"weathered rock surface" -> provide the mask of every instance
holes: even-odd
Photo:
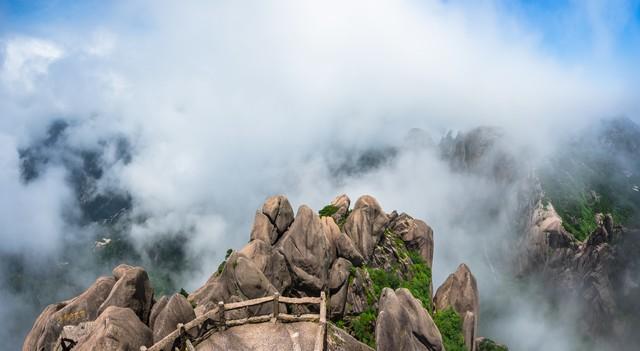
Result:
[[[337,207],[337,211],[331,216],[335,221],[337,223],[347,215],[349,209],[350,203],[350,198],[345,194],[341,194],[334,199],[330,204]]]
[[[291,205],[286,197],[282,195],[274,196],[267,199],[262,208],[262,212],[268,217],[280,234],[285,232],[294,220],[294,213]]]
[[[360,253],[367,259],[371,256],[375,247],[380,239],[388,222],[388,217],[383,211],[376,199],[368,195],[364,195],[357,200],[353,210],[347,219],[344,225],[345,232],[351,239]]]
[[[316,295],[325,288],[328,278],[328,270],[331,263],[330,249],[330,244],[324,232],[322,224],[318,215],[310,208],[304,205],[299,208],[299,209],[294,221],[287,232],[283,236],[278,244],[278,249],[286,259],[296,285],[301,290],[308,291]]]
[[[94,320],[99,315],[99,307],[107,298],[115,283],[115,279],[108,277],[101,277],[82,294],[68,301],[58,304],[48,306],[37,320],[33,328],[27,337],[22,350],[53,350],[54,347],[62,330],[64,325],[76,325],[82,322]]]
[[[455,272],[449,276],[441,286],[437,289],[434,300],[436,310],[442,311],[450,307],[457,312],[463,320],[463,334],[465,337],[465,343],[470,350],[473,351],[474,349],[479,311],[479,297],[476,279],[465,264],[461,264]]]
[[[275,350],[287,351],[313,350],[319,326],[317,323],[303,322],[295,323],[272,323],[248,324],[231,328],[213,335],[204,342],[197,346],[195,350],[202,351],[225,350],[231,351],[240,350],[268,351]],[[345,332],[328,324],[327,333],[327,351],[367,351],[372,349],[356,340]]]
[[[614,225],[610,215],[596,215],[597,227],[585,242],[580,242],[562,226],[562,220],[550,203],[545,205],[540,201],[533,211],[526,235],[521,242],[521,249],[519,275],[524,276],[534,275],[542,277],[546,287],[557,296],[563,296],[589,307],[582,312],[580,329],[585,330],[594,335],[609,335],[616,332],[616,318],[618,306],[614,281],[622,278],[619,273],[625,271],[623,267],[633,254],[622,254],[624,245],[618,245],[618,250],[611,245],[616,239],[622,237],[623,229]]]
[[[54,342],[54,336],[44,337],[45,331],[50,320],[55,313],[65,306],[65,303],[59,303],[48,305],[35,321],[31,330],[26,337],[22,349],[24,351],[46,350],[50,350],[51,346],[44,346],[38,347],[39,339],[44,338],[43,343],[48,345]]]
[[[327,350],[334,351],[373,351],[373,349],[367,345],[362,343],[342,329],[339,328],[330,323],[327,326]]]
[[[219,301],[230,301],[232,297],[242,300],[252,299],[271,295],[277,291],[258,267],[254,264],[252,260],[240,253],[234,252],[229,257],[220,275],[216,273],[200,288],[191,294],[190,293],[188,300],[196,304],[195,313],[200,315],[216,307]],[[269,303],[261,306],[250,308],[252,314],[263,314],[272,312]]]
[[[176,329],[177,324],[181,323],[185,324],[194,319],[196,316],[191,305],[183,295],[179,294],[173,294],[168,300],[158,313],[156,318],[152,327],[153,333],[153,338],[154,342],[157,342]]]
[[[153,330],[155,322],[156,319],[158,315],[164,308],[168,302],[169,301],[169,297],[165,295],[163,295],[159,300],[154,303],[150,314],[148,326]]]
[[[288,290],[291,286],[292,282],[292,278],[288,268],[284,255],[273,247],[262,240],[257,239],[252,241],[239,251],[239,253],[251,259],[258,269],[262,271],[265,276],[281,294]]]
[[[339,257],[334,263],[331,269],[329,281],[329,286],[328,286],[330,295],[329,312],[330,316],[339,316],[343,315],[347,298],[348,280],[350,275],[350,271],[353,265],[347,260]]]
[[[346,259],[353,263],[356,266],[361,266],[364,262],[364,258],[358,251],[352,242],[350,237],[340,231],[340,229],[332,217],[322,217],[321,220],[323,226],[323,230],[329,242],[330,246],[329,251],[332,262],[337,257],[341,257]]]
[[[408,289],[398,289],[394,292],[391,288],[383,288],[379,303],[379,311],[376,327],[376,346],[378,351],[395,350],[420,350],[437,351],[444,350],[441,334],[430,316],[422,306],[421,302],[414,298]]]
[[[433,230],[423,221],[413,218],[405,213],[398,215],[394,212],[390,215],[391,219],[389,227],[392,231],[401,237],[409,249],[418,251],[430,269],[432,267],[434,243],[433,238]]]
[[[108,306],[95,321],[93,330],[85,337],[79,340],[77,345],[72,350],[77,351],[135,351],[139,350],[140,346],[150,346],[153,340],[151,331],[136,315],[130,308],[125,308],[114,306]]]
[[[147,272],[142,267],[132,267],[128,266],[124,267],[122,265],[115,268],[113,275],[119,277],[109,295],[99,308],[98,315],[111,306],[115,306],[128,308],[132,309],[143,322],[147,323],[149,318],[153,297],[153,289],[151,286]]]

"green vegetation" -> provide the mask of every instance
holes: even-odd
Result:
[[[443,341],[446,351],[465,351],[466,349],[464,342],[464,337],[462,333],[462,318],[451,308],[442,311],[436,312],[433,319],[443,338]]]
[[[357,316],[349,316],[335,322],[337,326],[346,330],[357,339],[375,348],[375,328],[377,313],[376,306],[382,291],[386,286],[392,289],[405,288],[411,291],[412,295],[422,302],[424,308],[431,311],[431,301],[429,288],[431,283],[431,271],[419,253],[408,249],[402,239],[387,229],[385,235],[393,247],[399,261],[392,262],[391,269],[384,269],[365,266],[360,268],[352,267],[350,271],[349,282],[350,285],[354,278],[367,272],[371,282],[370,286],[365,285],[365,292],[368,308]],[[406,264],[409,268],[408,272],[401,269],[401,264]]]
[[[330,204],[322,208],[319,212],[320,217],[329,217],[335,214],[339,209],[338,207]]]
[[[548,191],[546,198],[553,204],[555,209],[563,220],[563,225],[566,230],[574,235],[578,240],[583,241],[597,228],[594,216],[598,213],[610,213],[616,223],[626,223],[630,216],[631,211],[628,207],[616,205],[610,194],[601,194],[595,191],[568,189],[563,190],[558,187],[548,186],[554,190]]]
[[[371,307],[366,310],[353,319],[351,319],[349,329],[355,338],[368,345],[375,348],[375,329],[376,319],[377,315],[376,310]]]
[[[343,228],[344,224],[345,224],[347,219],[351,213],[352,211],[348,209],[347,209],[346,213],[338,220],[338,223],[337,223],[341,230]]]
[[[478,351],[508,351],[508,349],[506,346],[495,343],[492,339],[485,338],[479,343],[478,347]]]
[[[384,288],[387,287],[394,289],[394,290],[400,287],[401,279],[397,271],[387,271],[382,269],[365,267],[370,277],[373,284],[371,290],[367,292],[367,301],[369,305],[375,304],[379,299],[381,293]]]
[[[182,295],[186,298],[188,298],[189,294],[188,293],[184,288],[181,288],[179,292]]]
[[[635,144],[637,138],[627,136],[620,139],[617,135],[624,132],[618,131],[610,135],[611,131],[604,130],[605,134],[592,138],[579,140],[563,149],[542,168],[540,174],[541,185],[545,195],[545,200],[550,201],[563,220],[563,226],[579,240],[584,241],[596,228],[594,216],[598,213],[611,214],[615,223],[627,226],[636,226],[640,224],[640,216],[632,216],[640,210],[640,197],[636,188],[640,183],[640,162],[637,157],[617,157],[619,153],[631,155],[635,154],[636,150],[626,150],[627,143]]]
[[[367,298],[367,302],[371,305],[378,301],[383,288],[388,287],[393,289],[404,288],[410,290],[413,296],[422,302],[424,309],[431,310],[431,300],[429,287],[431,283],[431,271],[419,254],[411,256],[417,256],[412,259],[413,263],[410,267],[410,278],[404,279],[399,273],[397,269],[391,271],[387,271],[382,269],[365,267],[370,277],[373,284],[371,291],[368,291]]]
[[[229,257],[233,252],[233,251],[230,247],[226,252],[225,258],[223,262],[221,262],[216,271],[215,275],[219,275],[224,269],[226,265],[227,260]],[[235,269],[235,266],[234,267]]]
[[[413,251],[409,251],[413,264],[410,268],[412,277],[409,279],[401,282],[401,287],[410,290],[413,296],[422,302],[423,307],[429,311],[431,311],[431,304],[430,289],[429,289],[431,282],[431,269],[426,264],[420,255]]]

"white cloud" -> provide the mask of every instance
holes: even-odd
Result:
[[[4,58],[2,66],[2,76],[5,84],[11,85],[17,90],[23,90],[29,92],[34,89],[34,80],[47,73],[49,66],[54,62],[62,57],[64,53],[62,49],[50,41],[29,37],[15,37],[8,40],[4,46]]]

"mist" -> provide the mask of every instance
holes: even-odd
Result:
[[[569,314],[560,318],[537,307],[536,293],[504,294],[512,282],[501,268],[504,238],[518,237],[512,226],[517,190],[526,172],[508,186],[477,175],[454,172],[433,147],[420,148],[405,144],[405,135],[413,127],[421,128],[437,142],[448,130],[465,131],[481,125],[499,126],[507,137],[505,147],[533,168],[571,134],[604,117],[624,115],[638,118],[637,76],[617,60],[611,39],[617,29],[608,25],[620,19],[614,14],[593,19],[598,38],[581,58],[568,58],[546,47],[544,35],[501,2],[380,1],[373,4],[361,0],[347,3],[336,1],[212,2],[122,1],[96,14],[71,20],[60,14],[27,27],[18,24],[0,27],[0,208],[0,255],[29,258],[28,275],[37,276],[39,261],[68,265],[76,272],[63,290],[26,284],[24,290],[40,290],[38,303],[51,303],[74,296],[99,274],[107,274],[112,267],[91,263],[94,250],[77,250],[71,257],[64,248],[110,236],[119,219],[103,228],[78,211],[85,193],[122,196],[128,222],[121,228],[144,261],[146,248],[163,238],[186,238],[185,261],[189,268],[173,278],[189,291],[199,287],[217,267],[227,248],[240,248],[248,240],[254,211],[271,194],[286,194],[295,208],[305,203],[318,210],[339,193],[347,193],[353,201],[364,193],[376,196],[385,211],[398,210],[424,220],[435,230],[434,284],[436,288],[462,261],[468,264],[479,282],[481,307],[503,303],[500,316],[480,317],[481,332],[509,345],[512,350],[567,350],[578,345]],[[0,336],[18,346],[43,306],[34,306],[23,294],[1,286],[0,324],[21,315],[19,326],[0,325]],[[348,163],[348,153],[395,147],[397,154],[387,162],[367,171],[341,174],[334,169]],[[74,177],[91,154],[101,173],[79,189]],[[25,150],[38,150],[38,176],[25,179]],[[51,139],[51,128],[59,120],[67,125],[59,138]],[[576,3],[566,15],[585,12],[585,6]],[[3,260],[3,274],[12,270],[8,260]],[[631,5],[621,2],[610,6],[623,9]]]

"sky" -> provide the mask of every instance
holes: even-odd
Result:
[[[338,194],[346,191],[353,200],[367,192],[377,197],[385,210],[405,211],[431,224],[436,234],[434,277],[437,285],[462,262],[468,262],[487,293],[495,289],[491,270],[486,268],[477,238],[501,239],[507,221],[458,225],[462,208],[478,214],[483,204],[503,190],[477,178],[455,175],[429,151],[403,151],[396,164],[370,174],[335,181],[327,165],[339,163],[344,151],[400,145],[409,128],[422,128],[437,141],[448,130],[468,130],[483,124],[503,127],[513,150],[524,150],[531,161],[549,154],[573,132],[603,117],[625,116],[639,119],[640,1],[375,1],[187,1],[59,1],[0,1],[0,193],[0,238],[4,243],[0,253],[33,255],[35,259],[55,255],[63,238],[90,230],[68,219],[74,217],[68,163],[78,162],[74,150],[99,150],[105,171],[97,190],[117,189],[132,194],[134,216],[146,219],[132,227],[131,235],[141,247],[164,232],[188,232],[190,255],[201,262],[200,269],[184,279],[185,287],[195,289],[214,271],[228,247],[239,248],[247,241],[254,211],[270,194],[286,193],[295,208],[307,203],[317,210]],[[546,320],[534,306],[525,305],[515,319],[503,319],[487,329],[521,349],[531,349],[546,333],[563,334],[563,328]],[[20,179],[20,151],[44,139],[52,122],[62,119],[70,123],[61,146],[48,150],[51,159],[35,182],[26,183]],[[124,138],[131,144],[132,162],[124,162],[115,156],[113,139]],[[0,304],[0,320],[10,320],[12,309]],[[529,326],[530,338],[513,339]],[[559,342],[546,349],[566,350],[566,343]],[[571,343],[574,336],[566,333],[564,342]],[[5,301],[20,300],[11,294]]]

